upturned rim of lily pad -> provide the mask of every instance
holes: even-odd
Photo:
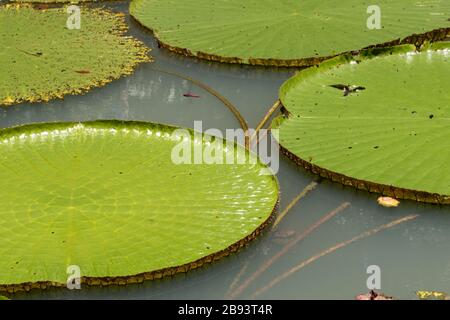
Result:
[[[402,39],[398,39],[384,43],[372,45],[358,50],[350,51],[339,54],[321,57],[316,57],[297,59],[273,59],[251,58],[246,63],[246,60],[238,57],[229,57],[210,54],[203,52],[194,52],[186,48],[174,46],[160,40],[154,30],[142,24],[139,20],[132,16],[135,21],[142,27],[147,29],[153,35],[157,42],[159,47],[174,53],[188,57],[196,58],[212,62],[258,66],[263,67],[278,67],[291,68],[308,67],[320,64],[325,61],[344,54],[344,55],[349,54],[356,56],[367,50],[373,49],[388,48],[399,45],[412,44],[418,47],[422,46],[425,42],[438,42],[446,39],[450,33],[450,28],[440,28],[421,34],[415,34]]]

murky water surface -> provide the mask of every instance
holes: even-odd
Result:
[[[279,226],[280,233],[268,232],[241,252],[208,267],[169,279],[122,287],[88,288],[78,291],[55,289],[17,294],[11,298],[29,299],[78,298],[113,299],[218,299],[226,297],[232,283],[244,269],[241,283],[283,247],[285,243],[306,229],[324,215],[345,202],[349,202],[351,206],[323,225],[294,247],[244,290],[238,298],[249,298],[258,289],[267,285],[274,278],[313,256],[339,243],[349,240],[363,232],[408,215],[419,214],[418,218],[351,244],[319,259],[301,269],[263,293],[258,298],[310,299],[314,298],[335,299],[351,299],[357,294],[366,292],[367,266],[374,265],[380,266],[382,291],[397,298],[415,298],[414,292],[421,289],[450,291],[450,208],[405,201],[397,209],[385,209],[376,204],[377,195],[355,190],[322,180],[316,189],[310,193],[293,208]],[[128,16],[131,34],[142,40],[151,48],[155,62],[139,66],[135,74],[94,90],[83,96],[74,96],[44,104],[20,105],[0,110],[0,128],[35,122],[64,121],[78,121],[104,119],[141,120],[193,127],[194,120],[203,120],[203,128],[239,128],[239,123],[221,101],[192,82],[174,75],[176,73],[198,80],[213,88],[236,106],[248,122],[254,128],[277,97],[280,85],[293,74],[294,70],[268,69],[211,63],[183,57],[158,49],[153,37]],[[278,176],[281,187],[281,210],[302,190],[316,178],[283,158]],[[107,3],[113,10],[127,12],[128,2]],[[199,94],[200,98],[185,98],[183,93]]]

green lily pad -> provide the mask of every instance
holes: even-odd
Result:
[[[66,24],[70,15],[63,9],[34,10],[30,7],[21,5],[8,5],[0,7],[0,45],[1,49],[0,58],[0,105],[8,105],[24,102],[48,101],[53,98],[60,98],[67,94],[76,94],[83,93],[93,87],[104,85],[124,75],[130,74],[138,63],[148,61],[147,50],[142,43],[130,37],[125,37],[126,27],[123,16],[103,10],[82,8],[80,29],[69,29]]]
[[[325,62],[318,67],[303,70],[284,84],[280,91],[280,98],[289,115],[274,120],[274,127],[280,129],[276,137],[287,155],[301,165],[324,177],[358,188],[396,197],[436,203],[450,203],[450,141],[448,137],[450,133],[450,43],[437,43],[416,53],[413,46],[402,46],[363,53],[359,56],[343,55]],[[341,88],[343,84],[352,86],[347,92]]]
[[[196,0],[188,1],[146,0],[132,0],[129,12],[143,25],[153,30],[161,45],[178,53],[216,61],[257,65],[302,66],[316,64],[325,58],[375,45],[421,42],[425,39],[443,40],[450,29],[450,2],[446,0],[421,1],[413,0],[382,0],[375,3],[369,1],[353,0],[282,0]],[[381,9],[381,29],[368,29],[368,21],[372,22],[373,11],[369,7],[375,4]]]
[[[174,164],[171,157],[172,151],[183,136],[173,127],[148,123],[108,121],[99,122],[39,124],[0,130],[1,180],[6,184],[0,191],[0,257],[0,289],[9,291],[64,285],[68,276],[66,270],[69,265],[79,266],[84,283],[92,285],[121,284],[132,283],[188,271],[234,252],[256,236],[269,223],[278,201],[278,183],[268,168],[262,164],[242,146],[219,140],[227,155],[234,151],[234,156],[246,157],[256,162],[241,164]],[[205,147],[211,143],[211,137],[199,135],[190,144],[194,147]],[[193,131],[188,131],[187,137],[194,137]]]

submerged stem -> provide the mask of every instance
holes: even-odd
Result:
[[[404,222],[409,221],[418,217],[418,215],[410,215],[405,217],[365,232],[358,235],[351,239],[333,246],[315,255],[304,261],[298,265],[284,273],[278,276],[274,279],[267,285],[257,290],[250,298],[254,298],[260,295],[275,285],[301,269],[322,257],[331,253],[361,239],[371,236],[377,233],[386,229],[391,228],[399,224]]]
[[[277,226],[282,220],[294,205],[300,200],[306,196],[309,192],[314,190],[318,184],[317,182],[313,181],[304,188],[288,205],[283,211],[283,212],[279,214],[274,223],[271,229],[275,229]]]
[[[277,100],[274,104],[268,111],[263,118],[256,128],[254,133],[253,134],[250,139],[250,143],[251,142],[257,137],[260,130],[261,130],[271,117],[278,109],[281,105],[281,104],[280,100]]]
[[[247,270],[250,262],[253,257],[253,255],[247,259],[238,273],[233,280],[229,287],[226,297],[230,297],[232,295],[232,291],[235,289],[238,284],[240,280]]]
[[[284,255],[294,246],[300,241],[307,237],[311,233],[319,227],[324,223],[329,220],[336,215],[350,206],[350,203],[345,202],[324,216],[306,230],[301,234],[292,240],[288,243],[276,254],[272,258],[267,261],[245,281],[230,295],[230,299],[236,298],[238,296],[254,281],[263,273],[274,263],[278,260]]]

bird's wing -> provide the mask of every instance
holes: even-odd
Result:
[[[339,84],[335,84],[333,85],[329,85],[329,86],[340,90],[344,90],[349,87],[347,85]]]

